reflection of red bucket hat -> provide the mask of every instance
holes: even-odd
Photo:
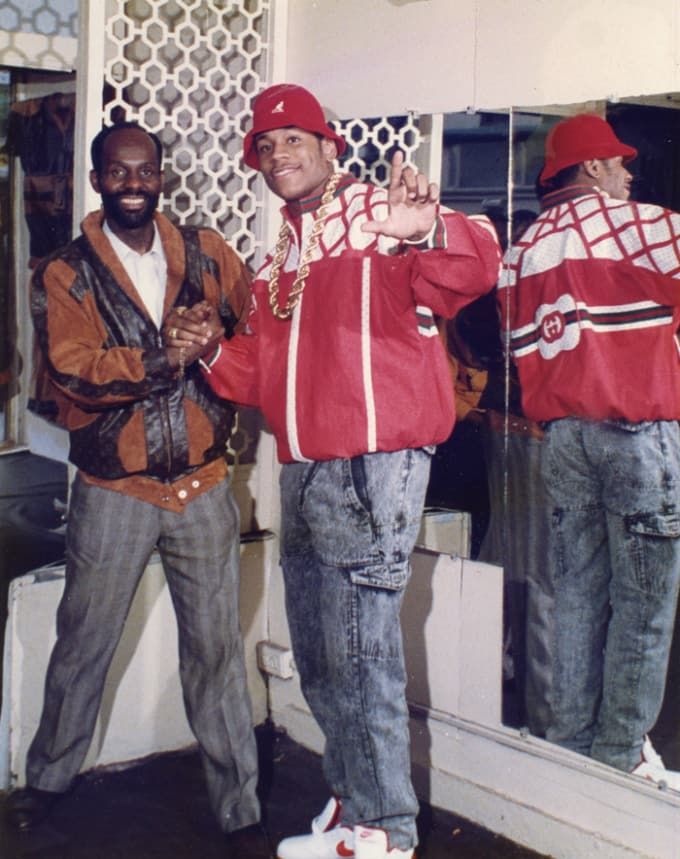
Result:
[[[253,116],[253,127],[246,135],[244,141],[244,160],[247,165],[255,169],[259,169],[259,159],[254,147],[255,136],[266,131],[291,126],[313,133],[318,134],[335,142],[339,156],[345,151],[346,145],[344,139],[335,133],[326,122],[321,106],[315,97],[303,87],[290,84],[277,84],[263,91],[255,100]]]
[[[622,156],[625,163],[636,157],[638,153],[636,149],[621,142],[607,121],[594,114],[579,114],[559,122],[549,131],[545,143],[545,164],[538,180],[544,184],[564,168],[592,159],[604,159]]]

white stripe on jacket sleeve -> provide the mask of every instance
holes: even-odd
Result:
[[[367,452],[375,452],[377,448],[376,414],[372,374],[371,355],[370,301],[371,295],[371,258],[368,256],[363,259],[362,268],[361,307],[361,347],[362,367],[367,424]]]

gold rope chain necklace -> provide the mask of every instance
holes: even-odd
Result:
[[[309,273],[311,258],[319,244],[320,236],[324,226],[328,207],[332,201],[342,174],[333,172],[327,181],[311,233],[304,253],[300,261],[295,279],[290,290],[287,302],[284,307],[280,307],[278,297],[280,272],[286,253],[290,232],[290,228],[285,218],[281,226],[277,240],[270,276],[268,289],[270,306],[275,317],[284,320],[290,319],[295,308],[299,302]]]

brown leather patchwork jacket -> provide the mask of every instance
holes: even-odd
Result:
[[[94,482],[117,481],[138,476],[168,484],[183,479],[218,459],[223,459],[233,420],[234,406],[213,394],[195,365],[187,368],[183,379],[169,367],[159,331],[102,230],[102,212],[93,212],[82,221],[82,235],[41,263],[32,278],[31,310],[44,367],[40,398],[32,404],[34,409],[70,431],[70,460]],[[155,216],[168,264],[164,317],[176,306],[189,306],[205,298],[218,308],[228,334],[238,331],[249,309],[250,278],[241,260],[215,230],[174,226],[164,215]]]

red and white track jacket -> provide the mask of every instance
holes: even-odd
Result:
[[[449,317],[497,283],[500,257],[495,232],[486,218],[475,221],[457,212],[441,215],[435,249],[419,250],[361,231],[363,222],[387,218],[387,191],[346,177],[330,207],[302,296],[289,321],[275,318],[269,306],[268,289],[272,259],[269,254],[253,285],[254,301],[249,323],[250,332],[223,342],[216,358],[203,370],[214,391],[236,402],[260,406],[277,442],[281,462],[323,460],[436,444],[449,437],[455,418],[452,387],[447,362],[433,314]],[[293,228],[279,282],[279,305],[284,306],[310,233],[320,198],[301,202],[296,224],[288,206],[281,211]]]
[[[680,320],[680,215],[660,207],[616,200],[593,188],[576,185],[550,195],[557,203],[546,208],[506,255],[498,292],[504,324],[510,333],[510,347],[519,372],[524,413],[533,420],[544,421],[569,416],[598,420],[675,420],[680,418],[680,362],[676,334]]]

